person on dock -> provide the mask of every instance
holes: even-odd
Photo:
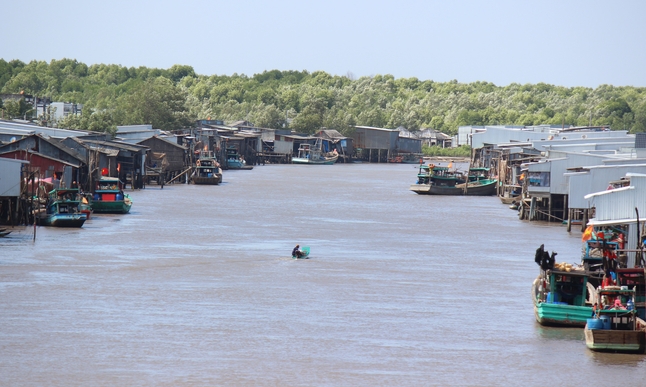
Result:
[[[292,253],[292,257],[300,258],[303,256],[303,252],[301,250],[300,252],[300,247],[298,243],[293,250]]]

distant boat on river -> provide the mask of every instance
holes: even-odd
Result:
[[[235,147],[229,147],[226,151],[226,168],[234,170],[250,170],[254,167],[246,164],[246,162]]]
[[[324,165],[330,165],[335,163],[340,155],[335,151],[324,153],[322,147],[322,142],[318,139],[315,145],[304,143],[299,146],[298,152],[298,156],[292,158],[292,163],[297,164]]]
[[[462,173],[452,170],[447,166],[440,166],[420,164],[416,183],[410,186],[410,190],[418,194],[433,195],[456,195],[479,196],[490,196],[496,194],[497,183],[497,179],[491,179],[482,175],[470,175],[467,177]],[[487,170],[478,168],[477,170]]]

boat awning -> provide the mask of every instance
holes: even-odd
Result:
[[[603,220],[590,219],[587,225],[597,226],[601,226],[617,224],[625,224],[636,223],[638,219],[634,218],[631,218],[627,219],[623,219]],[[646,219],[640,219],[640,221],[645,221]]]

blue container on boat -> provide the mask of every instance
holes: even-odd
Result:
[[[116,200],[119,201],[123,200],[123,194],[119,193],[117,193],[116,196]]]
[[[610,316],[603,315],[599,317],[599,320],[602,322],[603,326],[601,329],[607,329],[607,330],[611,329],[611,320]]]
[[[604,329],[604,324],[602,320],[600,319],[592,318],[594,319],[587,319],[587,328],[591,330],[596,329]]]

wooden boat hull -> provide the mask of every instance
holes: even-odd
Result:
[[[410,186],[410,190],[418,194],[435,195],[451,195],[455,196],[464,195],[464,190],[453,187],[443,186],[439,186],[428,184],[414,184]]]
[[[465,193],[464,184],[459,184],[455,186],[441,186],[430,184],[412,184],[409,189],[417,194],[438,195],[449,195],[458,196],[462,195],[471,196],[491,196],[496,194],[496,181],[485,184],[479,184],[479,182],[470,182]]]
[[[330,165],[334,164],[337,160],[339,156],[335,156],[333,157],[322,159],[318,159],[300,158],[296,157],[292,158],[292,163],[295,164],[300,164],[321,165]]]
[[[546,326],[580,327],[585,327],[587,320],[592,316],[592,307],[558,304],[539,302],[535,302],[534,309],[536,321],[540,324]]]
[[[42,226],[57,227],[79,228],[83,226],[87,218],[86,214],[80,213],[75,214],[41,214],[41,216],[37,218],[38,224]]]
[[[470,196],[491,196],[496,194],[497,184],[497,180],[478,180],[480,181],[469,182],[466,187],[466,191],[465,195]],[[459,184],[454,188],[460,189],[464,191],[465,184]]]
[[[117,201],[97,201],[93,200],[91,203],[92,210],[96,213],[106,213],[121,214],[125,214],[129,212],[132,206],[132,201],[127,197],[126,199]]]
[[[227,163],[227,169],[234,170],[252,170],[254,166],[248,165],[239,160],[228,160]]]
[[[222,182],[222,175],[215,175],[217,176],[205,177],[193,177],[192,179],[194,184],[201,185],[217,185]]]
[[[587,347],[593,351],[610,352],[635,353],[644,353],[646,348],[646,332],[637,330],[588,329],[586,325],[584,332]]]
[[[511,204],[519,200],[519,196],[509,197],[499,196],[500,199],[502,204],[510,205]]]

